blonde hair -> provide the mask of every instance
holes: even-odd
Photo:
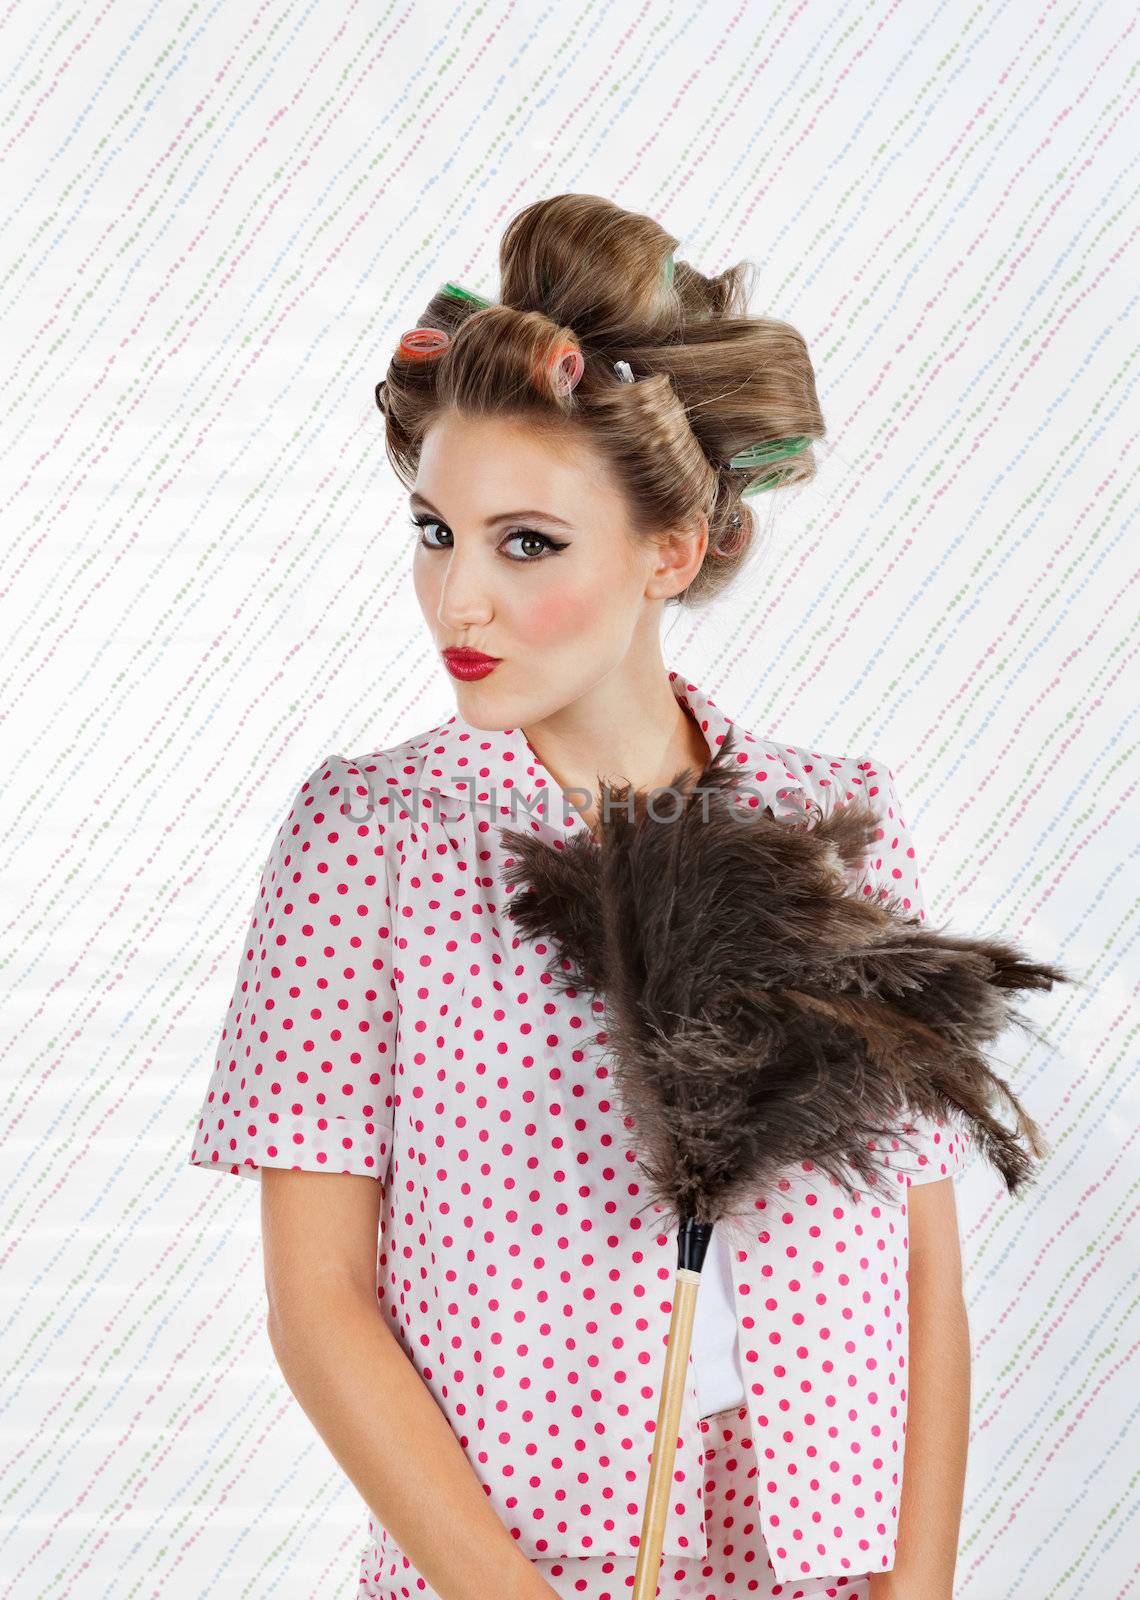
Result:
[[[598,195],[563,194],[536,201],[512,217],[500,244],[500,301],[489,305],[440,290],[430,300],[417,325],[444,331],[449,340],[439,353],[397,351],[376,390],[389,460],[405,487],[413,485],[427,428],[444,412],[518,419],[547,432],[577,431],[606,460],[624,492],[634,535],[650,539],[708,516],[709,541],[702,567],[673,603],[702,604],[729,583],[749,552],[754,526],[742,494],[759,476],[783,486],[807,480],[816,470],[810,446],[765,466],[730,466],[730,458],[748,446],[793,437],[822,438],[826,431],[817,398],[814,372],[802,334],[784,321],[747,314],[750,263],[741,262],[710,278],[671,256],[679,242],[650,217],[626,210]],[[584,364],[577,383],[568,390],[558,360],[567,349],[580,351]],[[637,382],[623,382],[613,366],[627,361]]]

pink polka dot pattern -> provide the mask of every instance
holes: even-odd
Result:
[[[556,841],[585,826],[519,729],[485,732],[454,716],[424,734],[354,760],[332,754],[302,785],[269,853],[190,1159],[201,1168],[252,1177],[265,1165],[372,1175],[383,1184],[376,1292],[380,1312],[444,1412],[506,1527],[533,1561],[636,1554],[676,1271],[676,1241],[645,1207],[640,1169],[604,1063],[604,1003],[594,996],[551,991],[545,944],[520,940],[509,915],[500,827],[532,827]],[[777,1579],[813,1595],[808,1579],[861,1576],[893,1564],[906,1410],[907,1158],[923,1180],[955,1169],[964,1147],[950,1129],[918,1128],[919,1149],[882,1152],[899,1173],[899,1202],[856,1203],[804,1164],[741,1220],[730,1255],[748,1428],[755,1452],[756,1523]],[[778,813],[822,811],[866,785],[883,811],[883,837],[864,887],[920,905],[917,869],[889,772],[873,760],[835,757],[753,737],[674,671],[669,681],[715,751],[733,726],[746,784]],[[709,1560],[704,1448],[691,1354],[663,1553],[689,1562]],[[384,1528],[371,1514],[371,1550],[383,1543]]]
[[[701,1420],[705,1513],[709,1528],[709,1553],[705,1560],[674,1558],[663,1560],[656,1584],[656,1600],[869,1600],[868,1575],[813,1578],[781,1583],[766,1552],[758,1511],[760,1472],[746,1406],[741,1406]],[[533,1564],[549,1588],[564,1600],[629,1600],[636,1571],[636,1555],[540,1559]],[[399,1546],[387,1534],[363,1553],[359,1594],[367,1600],[441,1600],[438,1592],[425,1582]]]
[[[191,1163],[256,1178],[262,1165],[383,1177],[389,1164],[394,1107],[397,999],[392,953],[390,855],[385,849],[386,820],[358,821],[341,813],[341,801],[354,781],[343,757],[331,755],[305,780],[274,840],[263,872],[215,1065],[190,1155]]]

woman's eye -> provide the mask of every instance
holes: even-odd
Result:
[[[546,551],[556,552],[566,548],[568,541],[559,541],[531,529],[518,529],[510,532],[503,541],[504,545],[517,541],[522,542],[525,553],[508,555],[507,559],[518,562],[533,564],[537,561],[545,558]],[[424,516],[412,516],[411,525],[424,531],[419,542],[423,548],[431,550],[447,549],[449,545],[438,543],[426,536],[427,527],[439,528],[450,536],[449,530],[435,518]]]
[[[530,530],[516,530],[509,534],[505,542],[509,543],[514,540],[529,542],[532,553],[536,542],[539,547],[538,552],[508,558],[513,560],[532,561],[543,558],[543,553],[547,550],[556,552],[566,547],[566,541],[557,541],[546,535]]]
[[[428,526],[439,527],[444,526],[434,518],[413,516],[410,520],[413,527],[425,530]],[[445,548],[427,541],[426,537],[421,536],[420,543],[424,548],[432,549]]]

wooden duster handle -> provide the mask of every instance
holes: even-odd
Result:
[[[662,1549],[676,1462],[679,1427],[687,1378],[687,1371],[701,1272],[680,1267],[676,1274],[672,1311],[651,1463],[632,1600],[655,1600]]]

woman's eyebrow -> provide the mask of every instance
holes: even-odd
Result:
[[[571,531],[574,525],[544,510],[530,509],[501,513],[485,519],[485,526],[490,527],[501,521],[514,521],[530,518],[538,518],[558,525]],[[409,505],[415,508],[421,508],[445,521],[441,513],[420,493],[413,491],[409,497]]]

